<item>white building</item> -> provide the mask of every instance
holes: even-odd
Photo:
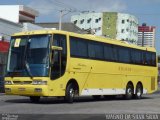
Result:
[[[93,30],[95,33],[95,35],[102,35],[102,18],[103,14],[101,13],[82,13],[79,15],[75,15],[71,17],[71,22],[75,24],[77,26],[83,30]]]
[[[38,15],[39,14],[38,11],[35,10],[31,8],[21,5],[0,5],[0,12],[1,10],[0,14],[0,18],[7,19],[5,20],[11,21],[17,23],[24,22],[28,21],[26,22],[35,22],[35,19]]]
[[[128,14],[126,14],[118,13],[117,26],[117,32],[116,39],[123,40],[124,40],[131,43],[137,44],[138,38],[138,21],[136,17],[132,15]]]
[[[0,36],[2,36],[6,39],[4,40],[8,40],[9,41],[12,34],[13,34],[17,32],[21,32],[23,28],[23,25],[21,24],[16,23],[3,19],[0,18]]]
[[[35,19],[38,15],[38,11],[34,10],[31,8],[21,5],[0,5],[0,36],[1,38],[2,36],[6,39],[4,40],[10,40],[10,36],[15,33],[17,32],[33,30],[44,29],[44,28],[34,24],[31,24],[35,22]]]
[[[113,12],[93,13],[95,12],[89,13],[91,12],[86,12],[78,15],[73,15],[71,18],[71,22],[73,23],[80,28],[86,30],[90,30],[90,29],[95,32],[95,35],[105,36],[111,38],[119,40],[122,40],[130,43],[137,44],[138,38],[138,21],[136,17],[132,15],[128,14]]]

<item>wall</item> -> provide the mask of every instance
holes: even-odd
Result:
[[[103,15],[103,20],[102,31],[102,35],[107,37],[115,39],[116,37],[116,26],[117,22],[116,24],[117,18],[117,13],[115,12],[104,12]]]
[[[90,30],[91,29],[95,31],[95,35],[102,35],[102,13],[82,13],[78,15],[74,15],[71,17],[71,21],[73,24],[76,20],[77,22],[76,21],[75,25],[82,29],[86,30]],[[96,19],[98,19],[98,22],[96,22]],[[81,21],[83,20],[84,22],[82,23]],[[87,21],[90,19],[90,22]]]
[[[158,83],[160,86],[160,63],[158,63]]]
[[[116,38],[120,40],[124,39],[125,41],[135,44],[137,44],[138,38],[138,21],[136,17],[132,15],[120,13],[118,13],[117,26],[117,34]],[[123,19],[123,24],[122,22]],[[123,34],[122,32],[123,29]]]
[[[8,21],[4,20],[5,19],[0,19],[0,36],[4,36],[5,38],[5,40],[10,40],[10,36],[14,33],[19,32],[21,32],[23,27],[22,25],[18,24]]]
[[[5,20],[11,21],[17,23],[19,22],[19,5],[0,5],[0,18],[7,19]]]

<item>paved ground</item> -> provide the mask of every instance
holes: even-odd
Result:
[[[54,98],[43,98],[40,102],[40,103],[35,104],[30,102],[28,98],[29,97],[17,96],[8,96],[1,94],[0,97],[0,114],[4,113],[23,114],[101,114],[114,113],[118,114],[125,113],[133,113],[137,114],[142,113],[160,113],[160,94],[158,91],[158,93],[150,95],[146,95],[142,97],[144,98],[140,100],[124,100],[120,97],[115,99],[108,100],[104,99],[97,101],[96,101],[90,97],[83,97],[76,99],[74,103],[72,104],[65,103],[63,100],[58,100]]]

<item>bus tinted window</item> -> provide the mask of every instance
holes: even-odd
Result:
[[[140,50],[132,49],[131,52],[131,60],[133,64],[142,64],[142,52],[138,51]]]
[[[104,60],[102,59],[104,59],[103,50],[103,45],[100,44],[96,42],[89,42],[88,45],[88,52],[89,58],[100,59]]]
[[[141,65],[156,66],[156,54],[153,52],[152,52],[130,48],[116,45],[110,44],[94,41],[89,40],[80,38],[72,37],[70,37],[70,44],[71,56],[73,57],[77,57],[91,59],[107,61],[113,62],[117,62],[133,64]]]
[[[96,59],[104,59],[103,50],[103,45],[96,43],[94,47],[96,55]]]
[[[130,63],[130,50],[127,48],[121,47],[120,46],[118,50],[119,56],[119,62]]]
[[[104,58],[105,60],[109,60],[113,61],[114,60],[114,56],[112,46],[111,45],[107,45],[107,43],[104,47]]]
[[[154,53],[152,53],[152,66],[156,66],[156,54]]]
[[[145,64],[150,65],[152,65],[152,54],[150,53],[145,53]]]
[[[71,56],[86,57],[88,57],[88,50],[87,52],[88,46],[87,48],[88,45],[84,42],[87,42],[79,38],[71,37],[71,42],[70,40],[71,44]]]

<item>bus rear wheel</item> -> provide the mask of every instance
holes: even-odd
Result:
[[[67,87],[66,89],[66,93],[65,98],[66,102],[70,103],[74,103],[73,102],[75,95],[75,90],[73,84],[70,83]]]
[[[141,84],[139,82],[136,87],[136,91],[135,96],[136,99],[141,99],[142,97],[143,92],[143,88]]]
[[[30,96],[30,101],[33,103],[38,103],[40,99],[40,97],[38,96]]]
[[[132,99],[134,92],[134,88],[132,84],[130,83],[128,84],[127,85],[126,90],[125,99],[130,100],[128,99]]]

